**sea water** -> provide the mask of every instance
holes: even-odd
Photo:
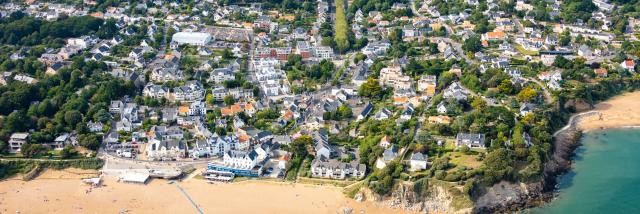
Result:
[[[608,214],[619,213],[640,213],[640,129],[612,129],[608,130],[601,130],[584,133],[581,140],[582,146],[577,148],[572,170],[558,179],[559,193],[558,197],[546,205],[542,207],[529,210],[523,213],[582,213],[604,213]]]

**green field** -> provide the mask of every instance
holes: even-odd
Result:
[[[345,11],[345,4],[343,0],[334,0],[336,11],[335,29],[334,41],[335,39],[337,49],[342,52],[347,50],[350,46],[348,38],[348,34],[349,26],[347,22]]]
[[[539,55],[539,52],[538,51],[534,51],[526,50],[525,48],[518,44],[515,44],[514,47],[517,51],[525,55],[536,56],[534,55]]]

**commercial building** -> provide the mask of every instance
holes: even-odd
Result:
[[[203,46],[210,42],[212,40],[212,36],[211,35],[207,33],[193,32],[178,32],[173,35],[172,39],[172,43],[175,43],[179,45],[184,44],[188,44],[192,45]]]

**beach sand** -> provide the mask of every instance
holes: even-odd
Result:
[[[594,110],[601,113],[601,117],[597,116],[588,117],[580,120],[578,124],[578,128],[585,131],[607,128],[613,128],[633,126],[640,126],[640,92],[632,92],[614,97],[604,102],[602,102],[596,105]]]
[[[345,196],[338,187],[284,183],[265,181],[246,181],[229,184],[210,184],[203,180],[197,179],[188,179],[184,181],[170,184],[165,180],[153,180],[146,185],[120,183],[114,178],[107,177],[103,179],[104,186],[97,188],[92,188],[88,185],[81,183],[80,178],[88,176],[64,171],[47,170],[39,177],[31,181],[26,182],[16,178],[0,182],[0,213],[61,213],[118,213],[124,211],[128,213],[197,213],[196,209],[178,186],[182,188],[204,213],[337,213],[345,207],[352,208],[354,213],[407,213],[402,210],[378,207],[374,202],[358,202]]]

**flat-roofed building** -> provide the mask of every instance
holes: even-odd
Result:
[[[172,42],[179,44],[177,45],[186,44],[195,45],[199,46],[203,46],[210,42],[212,38],[211,34],[207,33],[195,32],[177,32],[179,33],[175,33],[172,37]]]

